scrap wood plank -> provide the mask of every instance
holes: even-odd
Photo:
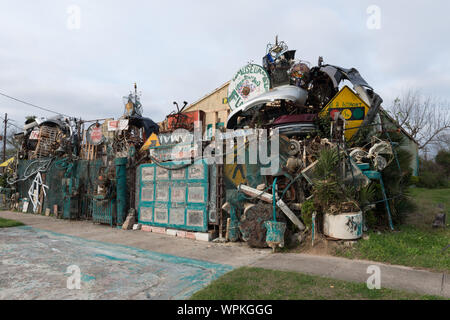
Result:
[[[93,151],[93,145],[89,144],[88,159],[86,160],[91,160]]]
[[[83,159],[86,160],[87,158],[87,144],[84,144],[83,147]]]
[[[46,174],[44,173],[41,174],[42,180],[42,184],[40,189],[39,200],[39,204],[38,213],[41,214],[42,214],[43,205],[44,197],[44,187],[46,179]]]
[[[226,228],[226,232],[225,239],[228,239],[229,238],[229,234],[231,219],[229,218],[227,218]]]
[[[39,131],[38,141],[34,151],[33,151],[32,155],[32,159],[33,159],[37,158],[38,152],[39,148],[40,150],[41,136],[41,131]]]
[[[86,159],[86,149],[87,145],[86,138],[86,132],[83,128],[82,133],[82,153],[81,155],[83,159]]]
[[[38,209],[36,213],[42,214],[40,213],[42,213],[42,209],[43,195],[43,187],[40,188],[39,196],[39,200]]]
[[[262,192],[254,188],[242,184],[238,186],[238,191],[242,192],[247,195],[258,198],[265,202],[272,203],[273,199],[273,195],[265,192]],[[306,228],[304,225],[298,218],[282,200],[280,199],[275,203],[291,221],[302,231]]]

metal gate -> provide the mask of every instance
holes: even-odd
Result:
[[[211,204],[210,202],[210,187],[216,188],[215,183],[209,184],[210,171],[205,159],[195,161],[192,165],[185,168],[176,170],[169,170],[180,166],[173,162],[164,162],[164,164],[159,166],[155,164],[144,164],[139,167],[138,172],[139,189],[138,222],[147,225],[166,227],[177,229],[206,232],[208,229],[208,211],[210,208],[215,210],[215,196]]]

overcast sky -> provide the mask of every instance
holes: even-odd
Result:
[[[141,92],[145,115],[159,122],[174,109],[172,101],[193,102],[229,80],[238,69],[250,61],[260,64],[268,42],[273,42],[276,34],[292,48],[297,50],[296,56],[316,66],[319,55],[325,57],[323,62],[348,68],[355,67],[387,104],[408,87],[418,88],[424,93],[450,100],[450,1],[263,1],[215,1],[211,0],[171,1],[55,0],[51,1],[0,0],[0,92],[67,114],[88,119],[111,117],[117,118],[123,114],[122,97],[128,94],[136,81]],[[0,96],[0,116],[7,112],[10,117],[21,123],[26,115],[48,116],[53,115]],[[370,29],[366,23],[375,21],[374,11],[367,12],[369,5],[376,5],[380,10],[380,29]],[[79,26],[73,6],[80,9]]]

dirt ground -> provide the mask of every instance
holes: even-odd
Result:
[[[310,232],[304,240],[303,240],[301,244],[297,244],[293,247],[286,248],[286,252],[296,253],[300,253],[323,256],[328,255],[334,255],[336,249],[345,247],[349,247],[353,245],[357,241],[346,241],[329,239],[323,235],[319,234],[315,236],[314,245],[312,243],[312,238]]]

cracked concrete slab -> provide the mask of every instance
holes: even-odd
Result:
[[[228,271],[232,270],[231,266],[169,255],[126,246],[90,240],[25,226],[25,227],[8,228],[0,231],[0,299],[50,299],[150,299],[154,300],[165,299],[185,299]],[[78,272],[80,288],[74,288]]]
[[[93,224],[91,221],[71,221],[58,219],[51,217],[13,212],[1,211],[0,217],[20,221],[29,226],[41,229],[88,239],[130,246],[146,250],[168,254],[200,260],[204,260],[221,264],[226,264],[236,267],[247,265],[263,257],[271,254],[271,249],[251,249],[244,243],[219,243],[199,241],[183,238],[179,238],[163,234],[152,233],[139,230],[123,230],[104,225]]]
[[[43,216],[10,212],[0,212],[1,217],[18,220],[30,226],[72,236],[136,248],[149,251],[219,264],[223,264],[234,267],[251,266],[277,270],[292,271],[334,278],[342,280],[365,283],[370,275],[366,272],[369,265],[379,265],[381,272],[381,287],[410,291],[423,294],[438,295],[450,298],[450,280],[448,274],[438,273],[401,266],[390,265],[376,262],[348,259],[330,256],[317,256],[304,254],[284,253],[271,254],[271,249],[251,249],[244,243],[220,243],[204,242],[141,231],[123,230],[100,225],[95,225],[87,221],[67,221]]]

